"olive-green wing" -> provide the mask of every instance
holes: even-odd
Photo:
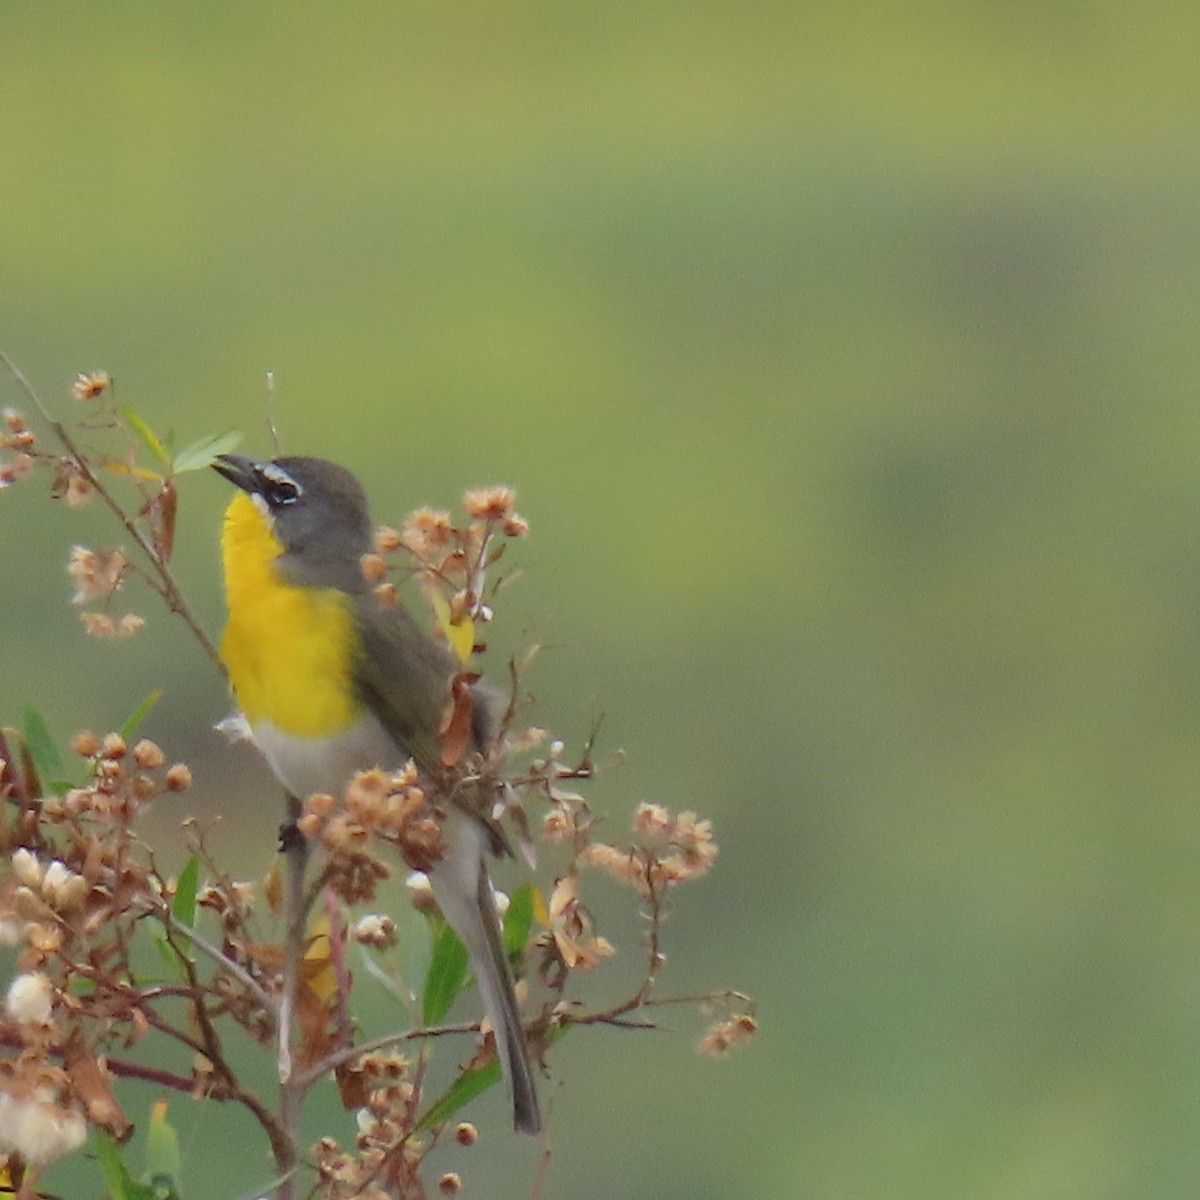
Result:
[[[359,696],[405,752],[424,770],[434,770],[441,758],[440,730],[450,701],[450,685],[458,664],[451,652],[422,630],[405,608],[383,608],[372,594],[352,597],[360,634],[360,651],[355,665],[354,682]]]

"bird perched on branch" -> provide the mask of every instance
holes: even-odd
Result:
[[[278,780],[297,801],[319,791],[340,796],[354,773],[378,767],[395,772],[411,759],[422,774],[436,773],[442,760],[442,731],[460,665],[450,650],[425,632],[403,608],[381,606],[363,576],[359,560],[372,549],[372,528],[363,487],[349,471],[318,457],[286,457],[260,461],[238,455],[220,455],[213,467],[240,490],[225,513],[222,548],[229,619],[220,650],[234,691],[257,744]],[[512,1098],[514,1128],[536,1134],[542,1126],[530,1060],[485,862],[495,842],[486,816],[470,796],[450,795],[440,833],[446,852],[428,871],[434,895],[445,918],[467,948]],[[485,695],[473,695],[471,733],[475,749],[486,747],[491,723]]]

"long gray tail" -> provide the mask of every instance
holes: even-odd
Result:
[[[493,1028],[501,1066],[512,1096],[514,1129],[533,1136],[541,1132],[542,1122],[531,1063],[500,931],[499,921],[485,864],[483,831],[476,821],[459,814],[442,825],[448,846],[447,856],[428,873],[441,912],[463,942],[479,984],[484,1010]]]

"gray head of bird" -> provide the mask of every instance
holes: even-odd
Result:
[[[264,460],[226,453],[213,461],[215,471],[247,493],[283,549],[278,565],[297,583],[339,586],[359,590],[363,583],[359,565],[360,556],[372,549],[372,527],[365,493],[358,479],[346,469],[323,458],[295,456]]]

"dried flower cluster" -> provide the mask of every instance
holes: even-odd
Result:
[[[382,605],[400,603],[393,570],[399,555],[428,595],[441,634],[465,666],[453,683],[440,766],[418,779],[416,770],[362,772],[340,797],[309,796],[297,824],[313,856],[316,880],[305,886],[304,853],[283,858],[301,864],[295,877],[274,866],[261,889],[223,873],[193,825],[194,854],[175,881],[161,874],[134,828],[145,806],[190,786],[190,772],[149,740],[82,733],[72,741],[83,783],[45,794],[28,745],[7,729],[0,733],[0,945],[15,951],[15,974],[3,984],[0,1042],[0,1164],[26,1195],[44,1166],[79,1147],[93,1128],[123,1143],[133,1129],[116,1092],[126,1076],[148,1080],[164,1091],[236,1102],[262,1127],[276,1161],[279,1200],[306,1194],[336,1200],[457,1195],[465,1186],[457,1169],[423,1182],[427,1151],[440,1142],[473,1146],[478,1130],[451,1117],[497,1070],[486,1036],[448,1091],[431,1103],[425,1077],[431,1037],[466,1031],[465,1025],[406,1029],[364,1042],[350,1005],[397,942],[397,923],[385,913],[347,911],[371,900],[400,857],[411,869],[407,892],[418,912],[436,912],[426,872],[445,852],[440,826],[449,803],[470,803],[492,827],[497,848],[510,840],[532,863],[536,828],[552,881],[544,892],[528,884],[515,891],[503,934],[516,961],[521,937],[537,969],[518,983],[531,1037],[545,1050],[557,1026],[575,1023],[651,1026],[630,1016],[673,1001],[656,996],[667,898],[678,884],[704,876],[717,854],[709,821],[649,804],[638,807],[626,844],[597,840],[588,806],[572,786],[593,776],[590,742],[574,766],[564,760],[564,745],[537,728],[516,728],[523,663],[510,663],[512,696],[493,745],[477,754],[471,739],[474,670],[464,664],[487,648],[480,635],[505,579],[492,573],[508,542],[529,532],[510,487],[494,486],[467,492],[464,521],[430,507],[413,512],[398,530],[383,526],[360,567]],[[70,390],[88,416],[70,428],[53,420],[22,376],[8,364],[62,447],[56,455],[40,449],[20,412],[4,409],[0,443],[0,488],[45,467],[52,476],[51,496],[78,508],[99,497],[119,520],[128,549],[74,547],[67,568],[87,631],[103,637],[127,637],[143,624],[140,615],[111,611],[131,573],[150,586],[216,658],[169,571],[177,512],[176,473],[203,468],[219,438],[177,452],[134,413],[112,403],[112,381],[103,370],[79,375]],[[604,1009],[589,1009],[570,986],[615,953],[580,898],[586,868],[599,869],[634,890],[644,923],[645,972],[634,993]],[[352,1145],[327,1136],[314,1147],[316,1186],[302,1176],[299,1115],[306,1091],[332,1076],[357,1125]],[[752,1003],[733,992],[689,999],[716,1013],[698,1048],[717,1056],[750,1039],[757,1028]],[[226,1041],[234,1027],[275,1052],[284,1095],[277,1108],[250,1088]],[[187,1049],[191,1068],[183,1075],[122,1056],[145,1037]],[[147,983],[132,958],[149,933],[168,962],[168,976]],[[468,975],[463,965],[451,992],[426,1021],[441,1022]],[[95,434],[119,445],[116,453],[83,448]],[[388,1048],[401,1040],[420,1048],[410,1059]],[[134,508],[118,499],[121,487],[137,496]],[[439,948],[446,925],[429,922]],[[370,971],[351,972],[365,950]]]
[[[424,871],[441,858],[445,850],[436,815],[417,780],[416,767],[410,762],[403,771],[392,774],[378,769],[359,773],[352,779],[341,804],[331,796],[319,794],[309,798],[299,822],[300,831],[311,840],[319,841],[327,856],[326,883],[348,905],[372,900],[378,883],[391,873],[377,852],[384,846],[394,847],[413,870]]]
[[[620,847],[601,842],[591,842],[579,857],[584,864],[598,868],[647,897],[655,890],[698,878],[708,872],[716,857],[718,848],[714,840],[710,821],[699,819],[694,812],[685,811],[674,817],[662,806],[642,803],[635,812],[631,824],[632,840],[630,844]]]
[[[400,530],[382,525],[376,532],[375,553],[364,556],[362,566],[365,579],[373,584],[381,603],[391,605],[398,602],[395,585],[387,579],[389,557],[403,551],[412,559],[422,586],[434,607],[441,631],[464,661],[473,649],[484,648],[475,642],[476,625],[488,623],[493,617],[492,602],[504,579],[488,587],[488,572],[502,557],[506,544],[496,538],[521,538],[529,532],[529,523],[515,511],[515,489],[501,485],[467,491],[463,501],[469,521],[457,526],[448,511],[424,507],[409,514]]]
[[[323,1200],[348,1200],[361,1197],[383,1200],[393,1197],[424,1197],[418,1172],[429,1142],[413,1136],[412,1119],[418,1092],[412,1080],[412,1064],[402,1056],[387,1051],[359,1056],[339,1080],[344,1095],[355,1094],[363,1101],[357,1110],[354,1152],[342,1148],[335,1138],[322,1138],[315,1148]]]
[[[590,971],[599,965],[600,959],[612,956],[616,952],[608,939],[595,934],[591,914],[579,901],[579,875],[573,869],[559,878],[552,892],[548,906],[551,930],[559,959],[568,970]]]
[[[67,573],[76,589],[71,601],[77,605],[90,604],[98,601],[109,602],[120,588],[129,564],[123,552],[115,548],[98,551],[75,545],[68,560]],[[115,618],[106,613],[88,610],[81,613],[80,617],[89,635],[100,637],[127,637],[138,631],[145,623],[142,617],[133,613],[127,613]]]
[[[62,449],[57,452],[41,448],[19,410],[3,409],[4,431],[0,433],[0,489],[30,475],[40,467],[50,476],[50,496],[77,510],[101,498],[125,531],[132,558],[123,549],[91,550],[76,546],[67,568],[76,587],[75,604],[101,603],[101,608],[80,612],[81,621],[90,636],[106,639],[128,638],[143,627],[145,618],[133,612],[111,613],[113,595],[131,570],[184,622],[215,662],[216,649],[195,619],[168,567],[173,551],[178,502],[177,475],[205,468],[216,453],[230,449],[238,435],[208,436],[176,452],[171,437],[159,438],[144,419],[128,407],[115,405],[112,378],[103,370],[78,374],[69,393],[87,409],[85,418],[68,424],[54,419],[28,382],[0,350],[0,361],[21,385]],[[132,505],[121,498],[132,490]]]
[[[80,734],[74,748],[86,761],[88,783],[36,801],[16,763],[0,762],[0,801],[9,815],[0,828],[0,851],[7,859],[0,876],[0,943],[17,948],[17,975],[6,988],[0,1042],[17,1050],[0,1062],[0,1148],[33,1169],[80,1146],[88,1123],[121,1138],[131,1129],[111,1090],[111,1076],[101,1056],[115,1045],[132,1043],[150,1027],[150,1016],[133,984],[128,952],[139,921],[163,910],[167,890],[132,833],[132,823],[143,805],[187,785],[180,765],[165,769],[166,757],[157,745],[145,739],[130,748],[119,734]]]
[[[745,1011],[738,1011],[717,1021],[707,1029],[696,1047],[700,1053],[712,1057],[724,1057],[731,1049],[749,1042],[757,1034],[758,1026],[755,1016]],[[746,997],[739,997],[744,1001]]]
[[[108,389],[111,383],[111,379],[107,371],[100,370],[92,372],[81,373],[77,376],[72,386],[72,394],[77,401],[84,403],[97,398]]]
[[[4,432],[0,434],[0,449],[7,452],[0,461],[0,487],[6,487],[32,474],[35,463],[34,453],[36,444],[34,436],[27,426],[25,418],[21,412],[12,408],[5,408],[2,414],[4,422]]]

